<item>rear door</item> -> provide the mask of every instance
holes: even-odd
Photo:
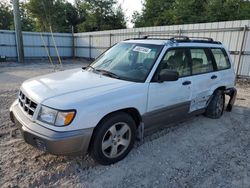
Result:
[[[192,69],[191,68],[192,73],[192,77],[191,79],[193,84],[191,100],[191,104],[189,112],[194,112],[192,111],[200,110],[205,108],[210,97],[212,93],[211,92],[211,88],[219,82],[219,73],[215,72],[216,68],[216,65],[215,65],[209,49],[207,48],[189,48],[190,57]]]
[[[219,76],[220,84],[224,86],[230,87],[234,87],[235,77],[235,73],[233,68],[231,65],[229,57],[226,52],[225,49],[221,48],[211,48],[211,52],[214,58],[214,60],[216,63],[217,69]]]
[[[154,78],[156,78],[159,72],[163,69],[176,70],[179,74],[180,78],[176,81],[168,81],[161,83],[153,80],[149,85],[147,113],[142,117],[144,118],[145,128],[152,129],[165,125],[172,122],[177,121],[181,118],[185,118],[189,110],[190,104],[191,92],[192,84],[190,80],[191,71],[191,67],[188,60],[188,53],[186,48],[172,48],[166,52],[157,69]]]

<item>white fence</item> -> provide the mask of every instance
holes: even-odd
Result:
[[[45,49],[45,45],[47,47],[49,55],[53,57],[54,56],[56,56],[56,51],[55,51],[53,39],[50,33],[25,32],[23,32],[23,36],[24,52],[25,58],[38,58],[47,57],[47,53]],[[0,30],[0,54],[1,56],[5,56],[9,59],[17,59],[17,53],[15,36],[15,32],[13,31]],[[72,34],[64,33],[54,33],[53,35],[56,42],[59,53],[62,57],[72,57],[74,52],[73,51],[73,39]]]
[[[54,36],[59,50],[59,54],[63,57],[74,57],[95,58],[115,43],[130,38],[136,38],[148,35],[167,35],[165,34],[174,35],[183,35],[199,37],[210,37],[223,43],[229,50],[233,60],[235,68],[240,76],[250,76],[250,20],[242,20],[240,21],[217,22],[211,23],[191,24],[167,26],[149,27],[128,29],[93,32],[70,34],[55,33]],[[53,41],[50,33],[39,33],[23,32],[25,57],[29,58],[46,57],[47,55],[44,47],[43,40],[45,41],[45,46],[48,46],[50,55],[52,56],[56,56]],[[0,55],[4,55],[10,58],[16,58],[16,50],[14,32],[12,31],[2,31],[0,33]]]

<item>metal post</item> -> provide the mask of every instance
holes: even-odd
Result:
[[[17,50],[18,60],[19,63],[23,63],[24,62],[24,58],[23,41],[21,27],[20,15],[19,4],[19,0],[12,0],[13,6],[14,23],[15,27],[16,43]]]
[[[89,59],[91,59],[91,46],[92,48],[91,43],[91,35],[89,35]]]
[[[240,50],[239,54],[239,58],[237,68],[236,74],[238,77],[239,73],[239,69],[241,64],[241,59],[243,51],[245,40],[247,28],[247,25],[245,25],[243,31],[243,36]]]
[[[75,58],[75,45],[74,32],[74,28],[72,25],[72,57]]]
[[[51,56],[50,47],[50,35],[48,33],[47,38],[47,44],[48,52],[49,56]]]
[[[181,36],[182,32],[181,28],[179,28],[178,35]]]
[[[111,47],[112,43],[112,34],[110,32],[109,39],[110,39],[109,42],[109,47]]]
[[[141,34],[140,30],[138,33],[138,38],[140,38]]]

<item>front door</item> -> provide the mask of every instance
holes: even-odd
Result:
[[[145,129],[152,129],[156,128],[160,126],[164,126],[170,123],[180,120],[180,118],[185,118],[189,112],[191,95],[192,83],[190,79],[191,71],[190,61],[188,59],[188,50],[184,48],[174,48],[167,51],[164,56],[155,74],[154,78],[156,78],[158,73],[163,69],[176,70],[179,74],[180,78],[176,81],[168,81],[161,83],[156,81],[152,81],[149,85],[148,100],[147,112],[144,116]]]

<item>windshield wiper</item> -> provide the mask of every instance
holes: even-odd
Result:
[[[94,71],[92,72],[99,72],[103,74],[103,75],[110,76],[110,77],[119,79],[120,77],[114,73],[103,69],[95,69],[93,66],[89,65],[84,68],[83,66],[82,69],[85,69],[90,68]]]
[[[86,70],[87,68],[91,68],[93,71],[97,71],[96,70],[93,66],[89,65],[85,67],[82,67],[82,69]]]
[[[94,69],[99,72],[100,72],[104,75],[110,76],[110,77],[118,79],[120,78],[118,75],[112,72],[102,69]]]

